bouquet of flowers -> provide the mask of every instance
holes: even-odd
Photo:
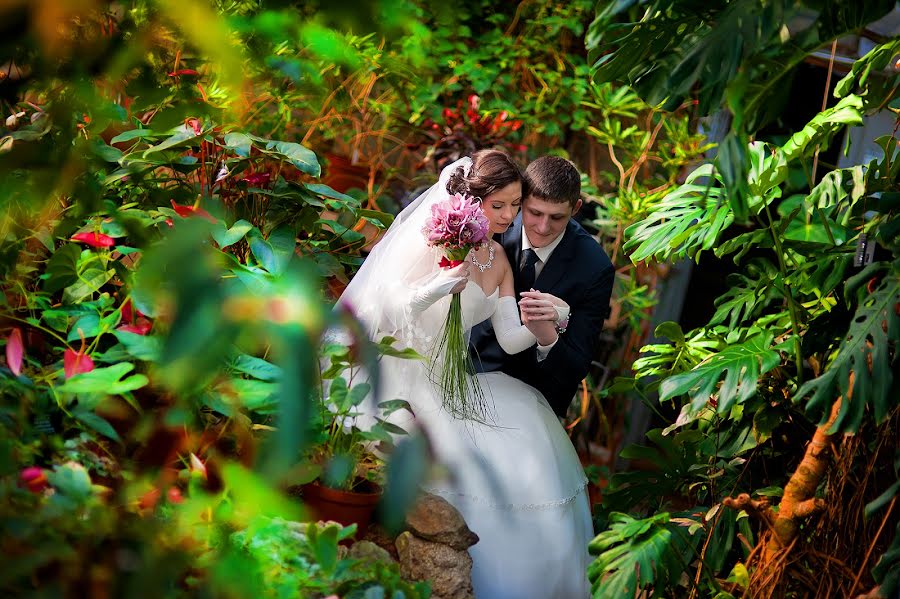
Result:
[[[484,421],[488,418],[488,405],[476,378],[466,375],[474,372],[464,332],[460,295],[453,294],[447,319],[437,343],[436,359],[432,364],[432,375],[437,370],[436,382],[441,390],[443,407],[456,418]],[[442,249],[444,254],[439,264],[442,268],[451,268],[462,264],[470,250],[480,248],[483,243],[489,243],[489,224],[478,203],[465,195],[455,194],[432,206],[432,212],[423,229],[427,244]]]

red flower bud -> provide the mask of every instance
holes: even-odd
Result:
[[[194,216],[198,216],[206,219],[213,223],[217,222],[213,216],[202,208],[195,206],[177,205],[173,199],[170,201],[173,208],[178,215],[183,218]]]
[[[195,473],[199,475],[204,479],[208,478],[207,477],[207,470],[205,465],[194,453],[190,453],[190,467],[191,473]]]
[[[29,467],[24,469],[20,473],[19,480],[20,486],[28,490],[33,493],[40,493],[49,486],[45,471],[41,468],[37,467]]]
[[[21,372],[24,352],[24,348],[21,330],[15,327],[10,333],[7,340],[6,349],[6,357],[7,365],[12,373],[17,377]]]
[[[176,504],[180,504],[184,502],[184,499],[181,492],[179,488],[174,486],[168,488],[167,495],[167,499],[169,503]]]
[[[95,248],[107,248],[115,245],[114,239],[105,234],[94,232],[82,232],[72,236],[72,240],[84,243]]]

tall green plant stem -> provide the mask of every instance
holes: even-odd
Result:
[[[765,207],[767,218],[767,227],[772,237],[778,264],[779,271],[782,278],[782,282],[788,306],[793,332],[795,336],[794,351],[796,364],[798,385],[803,383],[803,358],[799,335],[800,333],[798,309],[792,293],[791,285],[787,281],[787,268],[785,263],[783,247],[778,233],[774,225],[774,221],[771,214],[768,204]]]

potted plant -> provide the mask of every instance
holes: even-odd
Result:
[[[392,399],[378,404],[375,415],[363,410],[364,404],[371,401],[371,384],[358,380],[367,377],[357,363],[358,345],[331,343],[324,346],[322,356],[331,362],[321,375],[321,389],[312,420],[315,437],[306,457],[312,467],[307,477],[310,481],[300,485],[302,499],[318,519],[335,521],[345,525],[356,524],[360,535],[364,534],[382,493],[381,485],[384,468],[384,458],[393,448],[394,436],[407,434],[404,429],[386,420],[393,412],[411,408],[405,400]],[[393,338],[385,338],[373,346],[377,354],[403,358],[419,358],[412,349],[398,350],[392,347]]]

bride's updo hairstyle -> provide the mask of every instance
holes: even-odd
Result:
[[[500,150],[487,149],[475,152],[471,157],[472,163],[467,175],[464,167],[460,166],[450,175],[447,185],[447,191],[451,194],[460,193],[475,197],[479,201],[515,182],[520,182],[523,187],[522,197],[526,197],[525,180],[519,168],[508,154]]]

